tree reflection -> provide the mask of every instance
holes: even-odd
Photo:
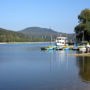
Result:
[[[90,57],[77,57],[77,64],[79,68],[79,75],[82,79],[83,80],[87,82],[89,82],[90,80]]]

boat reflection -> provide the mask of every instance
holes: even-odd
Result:
[[[56,51],[51,50],[47,52],[50,54],[50,71],[55,71],[56,69],[59,70],[63,67],[67,67],[65,68],[67,72],[68,68],[68,58],[67,53],[69,53],[64,50],[62,50],[58,51],[60,50]]]
[[[79,75],[84,82],[90,82],[90,57],[77,57],[77,64],[79,68]]]
[[[59,51],[57,51],[56,54],[56,60],[57,60],[59,64],[64,63],[65,60],[67,60],[67,52],[63,50]]]

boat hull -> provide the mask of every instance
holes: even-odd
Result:
[[[86,52],[86,48],[84,47],[78,49],[80,50],[78,51],[82,52]]]

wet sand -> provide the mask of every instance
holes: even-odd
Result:
[[[79,54],[68,54],[68,56],[86,56],[90,57],[90,53],[83,53]]]

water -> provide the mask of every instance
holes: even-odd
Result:
[[[35,43],[37,44],[31,43],[33,44],[1,44],[0,47],[0,90],[90,90],[90,58],[88,57],[83,57],[69,56],[66,54],[76,53],[76,51],[67,50],[65,51],[52,51],[54,50],[46,51],[42,51],[41,52],[40,47],[51,45],[48,43]]]

